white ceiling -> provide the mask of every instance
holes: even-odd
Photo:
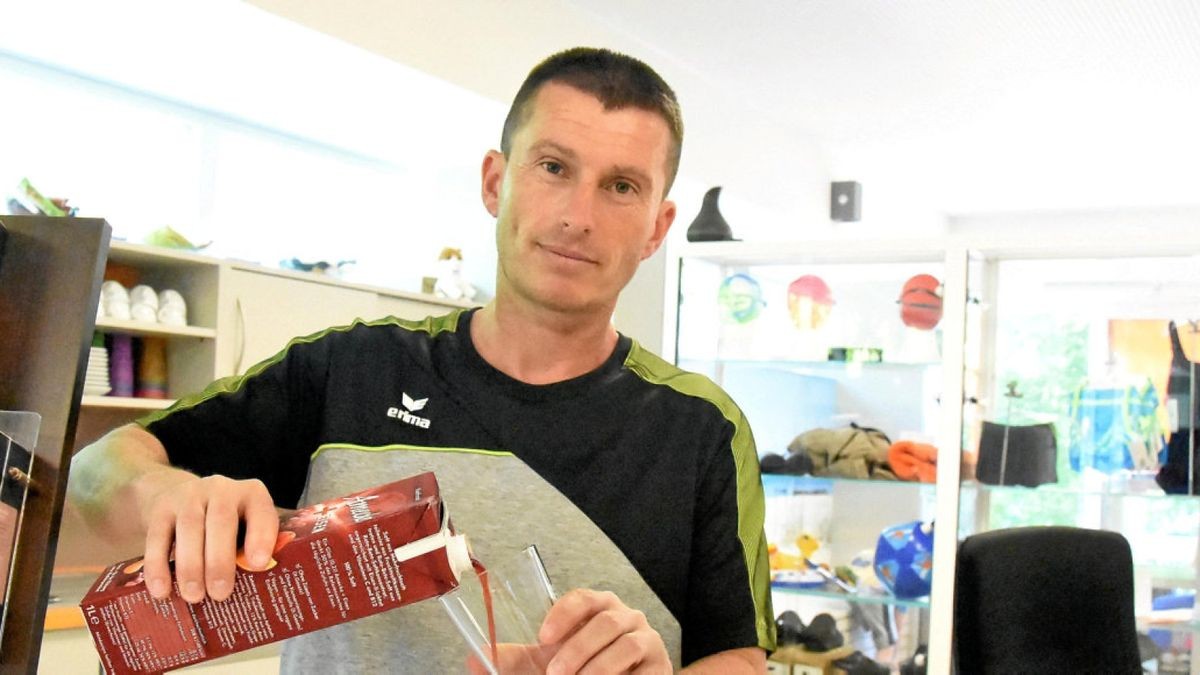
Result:
[[[812,0],[751,2],[604,0],[466,0],[430,3],[371,0],[335,4],[316,0],[247,0],[253,4],[501,101],[508,101],[529,67],[554,50],[579,44],[605,45],[646,59],[674,85],[683,103],[688,132],[682,172],[702,184],[724,184],[727,190],[796,219],[824,219],[829,179],[856,179],[864,183],[864,212],[903,221],[942,214],[1200,205],[1200,3],[1195,0],[923,0]]]
[[[1046,113],[1050,107],[1102,102],[1123,110],[1140,103],[1144,109],[1194,98],[1200,87],[1200,4],[1192,0],[1017,0],[999,1],[927,0],[919,2],[848,0],[811,0],[794,2],[700,3],[703,11],[681,11],[681,3],[645,3],[634,0],[578,1],[574,3],[709,81],[722,95],[739,99],[830,142],[911,137],[968,124],[996,109],[1010,107],[1014,98]]]

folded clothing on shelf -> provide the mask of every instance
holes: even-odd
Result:
[[[928,483],[936,482],[937,456],[937,448],[932,445],[905,440],[892,443],[888,451],[888,463],[897,477],[902,480],[917,481]]]
[[[876,429],[852,425],[848,427],[835,429],[812,429],[797,436],[788,446],[789,454],[807,454],[812,460],[814,476],[831,476],[860,479],[876,479],[895,480],[896,476],[888,464],[888,449],[892,443],[884,433]]]

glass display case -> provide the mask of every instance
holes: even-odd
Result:
[[[927,645],[928,673],[952,672],[955,563],[960,540],[975,533],[1024,525],[1067,525],[1120,532],[1133,549],[1137,627],[1159,672],[1199,672],[1195,595],[1200,534],[1200,446],[1197,365],[1200,360],[1200,227],[1151,233],[1147,227],[1106,225],[1092,236],[1049,228],[1037,237],[1000,231],[952,233],[935,241],[705,242],[674,247],[671,258],[678,262],[678,299],[673,358],[683,368],[704,373],[725,388],[746,414],[755,435],[763,474],[776,615],[792,608],[805,623],[822,612],[834,616],[849,645],[896,671],[920,648]],[[899,591],[880,580],[880,561],[896,558],[879,546],[882,533],[900,525],[896,541],[908,545],[906,564],[932,568],[932,585]],[[871,438],[887,465],[867,459],[834,468],[822,462],[875,430],[886,439]],[[932,557],[912,556],[922,537],[908,523],[935,524]],[[834,451],[815,449],[810,433],[843,433]]]
[[[728,392],[748,417],[757,444],[767,502],[765,528],[771,554],[773,602],[776,614],[792,609],[806,626],[822,613],[832,616],[847,647],[895,670],[928,643],[930,587],[934,565],[931,541],[936,505],[936,458],[944,389],[941,279],[944,274],[945,249],[934,245],[884,243],[850,247],[831,242],[825,245],[757,247],[749,243],[689,244],[679,257],[679,288],[675,356],[678,366],[708,375]]]
[[[1137,628],[1155,645],[1142,653],[1155,657],[1158,672],[1197,672],[1195,596],[1200,509],[1195,461],[1197,447],[1196,366],[1200,353],[1200,250],[1183,242],[1175,246],[1124,241],[1103,250],[1094,245],[1083,251],[993,250],[983,247],[970,253],[968,265],[964,383],[967,396],[962,412],[964,457],[958,519],[959,537],[987,530],[1026,525],[1068,525],[1122,532],[1133,550]]]

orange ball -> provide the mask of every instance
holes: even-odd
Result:
[[[905,283],[899,301],[901,308],[901,319],[906,326],[924,330],[931,330],[939,323],[943,313],[942,284],[933,276],[926,274],[920,274],[910,278]]]

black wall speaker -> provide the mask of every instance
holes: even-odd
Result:
[[[862,185],[854,181],[831,182],[831,219],[835,221],[848,222],[855,222],[861,220]]]

